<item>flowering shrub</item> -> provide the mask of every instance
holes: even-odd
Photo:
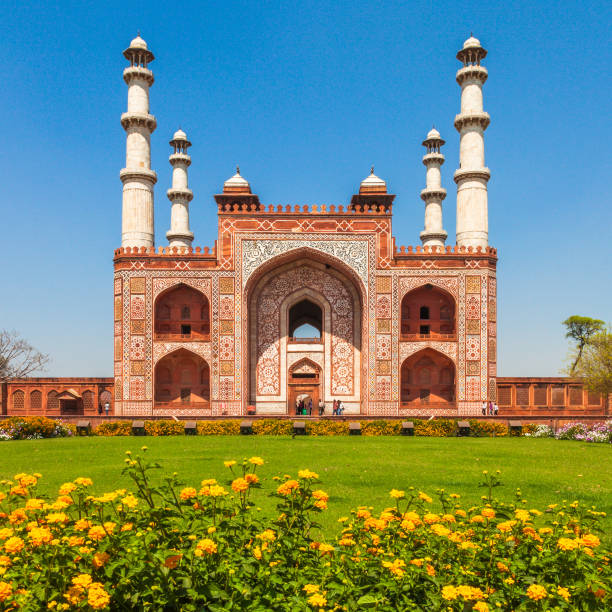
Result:
[[[252,429],[254,434],[259,435],[289,435],[293,433],[293,423],[292,421],[276,419],[267,419],[254,421]]]
[[[506,424],[494,421],[488,421],[470,420],[471,434],[480,437],[503,437],[509,435],[509,429]]]
[[[362,422],[362,435],[367,436],[381,436],[400,435],[401,431],[401,421],[393,421],[377,420],[375,421],[368,421]]]
[[[94,431],[95,435],[102,436],[128,436],[132,434],[132,421],[111,421],[109,422],[104,422],[97,426]]]
[[[306,422],[306,429],[307,435],[318,436],[348,435],[349,431],[349,424],[345,421],[322,420],[318,421]]]
[[[183,422],[171,420],[158,420],[154,421],[145,421],[145,429],[146,435],[155,436],[184,435],[185,431],[185,426]]]
[[[240,422],[236,420],[224,420],[222,421],[205,421],[197,422],[197,435],[236,435],[240,434]]]
[[[576,440],[590,442],[598,442],[603,443],[608,442],[612,442],[612,420],[605,423],[596,423],[590,426],[579,422],[566,424],[559,429],[556,435],[557,439],[566,440]]]
[[[550,506],[543,512],[529,507],[518,490],[514,502],[502,501],[492,495],[500,484],[499,475],[483,474],[484,497],[478,506],[464,509],[458,495],[437,491],[439,510],[434,512],[432,496],[412,488],[390,490],[388,507],[379,512],[365,505],[340,518],[337,537],[322,538],[316,517],[327,509],[329,494],[320,488],[319,475],[307,469],[264,483],[277,504],[275,518],[264,520],[254,501],[263,488],[257,469],[265,462],[259,457],[225,463],[231,475],[225,484],[206,478],[196,487],[180,483],[176,475],[165,475],[160,486],[151,485],[151,472],[160,466],[127,452],[125,474],[131,481],[133,490],[119,489],[99,495],[91,494],[93,482],[84,476],[60,486],[57,498],[46,500],[37,494],[38,474],[18,474],[0,485],[0,600],[3,609],[37,610],[247,610],[433,610],[609,610],[612,605],[610,551],[604,549],[597,534],[601,513],[574,503]]]
[[[420,436],[443,437],[453,436],[456,435],[457,427],[457,422],[449,419],[438,419],[434,420],[413,420],[415,435]]]
[[[548,425],[544,424],[537,424],[539,425],[534,425],[528,429],[529,430],[523,433],[527,437],[534,437],[538,438],[549,437],[554,437],[554,432],[552,428]]]
[[[15,416],[0,421],[0,440],[12,440],[35,439],[62,437],[72,436],[75,432],[75,426],[40,416],[25,417]]]

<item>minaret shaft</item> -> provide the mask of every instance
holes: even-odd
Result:
[[[124,70],[124,79],[128,86],[128,99],[127,112],[122,115],[121,122],[126,132],[126,164],[120,175],[123,185],[122,226],[122,247],[154,247],[154,186],[157,180],[156,175],[151,169],[151,154],[150,137],[156,126],[155,118],[149,112],[149,89],[154,80],[152,72],[147,68],[147,64],[155,58],[147,48],[145,41],[138,37],[131,42],[130,47],[123,53],[131,65]]]
[[[425,212],[424,229],[419,236],[424,246],[435,247],[443,247],[448,234],[443,228],[442,202],[446,196],[446,192],[441,183],[441,167],[444,162],[444,156],[440,151],[445,141],[441,139],[440,135],[434,127],[428,134],[423,144],[426,148],[426,153],[423,158],[423,163],[426,167],[426,188],[421,191],[421,197],[425,203]]]
[[[455,126],[460,135],[460,166],[453,177],[457,185],[457,205],[456,236],[457,246],[488,247],[488,197],[487,184],[491,173],[485,165],[484,140],[484,133],[490,122],[489,115],[483,111],[483,103],[482,88],[488,76],[487,69],[480,65],[480,61],[487,55],[477,39],[470,37],[456,56],[464,65],[457,73],[457,81],[462,88],[461,99],[461,113],[455,117]]]
[[[172,186],[167,193],[169,199],[172,203],[171,212],[171,226],[166,235],[169,241],[169,247],[190,248],[194,237],[189,226],[189,203],[194,196],[188,186],[188,168],[191,163],[191,159],[187,152],[191,144],[182,130],[178,130],[170,142],[174,152],[170,155],[169,160],[173,168],[172,177]]]

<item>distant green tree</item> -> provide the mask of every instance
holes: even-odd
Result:
[[[576,349],[576,353],[571,367],[568,373],[572,376],[575,375],[577,366],[582,357],[583,351],[585,346],[591,337],[604,329],[604,322],[593,318],[575,315],[566,319],[563,323],[567,329],[566,333],[566,337],[572,339],[577,342]]]
[[[588,389],[594,392],[603,394],[607,413],[609,409],[609,396],[612,391],[612,329],[609,325],[608,328],[591,336],[586,344],[581,358],[576,369],[576,374],[583,379]]]

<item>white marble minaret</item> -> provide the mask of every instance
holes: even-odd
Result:
[[[119,172],[123,185],[122,232],[122,247],[149,247],[154,245],[154,186],[157,180],[156,173],[151,170],[150,137],[156,126],[155,117],[149,113],[149,88],[154,82],[153,72],[146,67],[154,58],[153,53],[148,50],[146,42],[138,35],[123,53],[130,64],[123,72],[124,79],[128,86],[128,109],[121,117],[121,123],[126,132],[126,167]]]
[[[188,168],[192,161],[186,150],[191,146],[185,133],[180,128],[174,135],[169,144],[175,149],[168,159],[173,167],[172,180],[172,187],[167,192],[167,196],[172,203],[171,214],[171,229],[166,233],[170,247],[190,247],[194,236],[189,227],[189,203],[193,197],[193,193],[188,187]]]
[[[461,87],[461,112],[456,116],[454,124],[460,135],[460,168],[455,172],[454,179],[457,184],[457,205],[456,238],[458,246],[486,247],[488,243],[488,201],[487,184],[490,177],[490,170],[485,166],[484,145],[484,133],[490,122],[490,117],[483,109],[482,87],[488,76],[487,69],[479,64],[487,53],[476,38],[472,36],[465,41],[462,49],[457,53],[457,59],[464,64],[458,71],[455,78]]]
[[[424,246],[444,246],[448,233],[443,229],[442,210],[442,202],[446,196],[446,191],[441,185],[441,167],[445,159],[440,150],[445,143],[436,129],[432,128],[422,144],[426,147],[426,153],[423,158],[423,163],[426,167],[426,188],[421,191],[421,197],[425,203],[425,217],[424,230],[420,234],[420,238]]]

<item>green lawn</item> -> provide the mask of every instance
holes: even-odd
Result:
[[[167,472],[177,471],[186,483],[197,485],[201,479],[214,477],[225,484],[230,476],[222,461],[260,455],[267,463],[258,471],[267,490],[275,486],[270,477],[286,473],[294,475],[298,469],[307,467],[319,473],[323,487],[330,495],[329,511],[323,515],[323,525],[328,531],[337,519],[358,505],[371,505],[380,508],[389,505],[389,489],[415,487],[432,495],[438,487],[461,494],[466,504],[477,504],[483,491],[477,486],[483,470],[501,470],[504,487],[497,489],[497,495],[510,502],[518,486],[531,507],[543,508],[551,503],[576,500],[609,513],[605,526],[608,534],[612,534],[612,449],[607,445],[545,439],[508,438],[342,437],[319,437],[213,436],[140,438],[128,437],[105,438],[101,437],[7,442],[0,443],[0,478],[9,478],[19,471],[43,473],[39,489],[46,494],[54,494],[59,485],[78,476],[93,477],[95,491],[100,492],[130,485],[121,475],[126,449],[137,453],[143,444],[147,445],[149,458],[161,462]],[[275,502],[259,490],[254,498],[265,513],[271,511]]]

